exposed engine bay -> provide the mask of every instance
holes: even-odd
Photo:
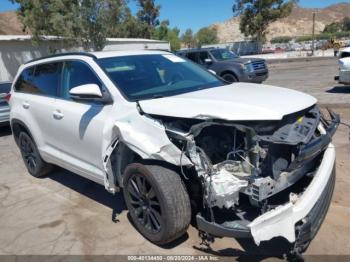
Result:
[[[303,178],[308,177],[312,178],[312,174],[317,168],[322,154],[331,141],[331,137],[333,134],[322,136],[322,125],[329,125],[316,105],[302,111],[286,116],[280,121],[243,121],[234,123],[212,119],[200,120],[178,119],[162,117],[161,121],[164,125],[170,139],[193,163],[196,175],[200,178],[203,189],[203,205],[205,210],[209,210],[209,216],[215,220],[213,210],[222,210],[233,211],[237,214],[247,214],[246,209],[254,206],[253,216],[263,213],[283,202],[285,198],[279,197],[276,204],[274,196],[292,186]],[[287,194],[287,201],[299,197],[293,192],[301,191],[305,188],[303,187]],[[182,166],[181,173],[188,179],[188,171]]]

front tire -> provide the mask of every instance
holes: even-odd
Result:
[[[238,82],[238,80],[236,76],[230,73],[225,73],[227,74],[222,75],[222,77],[226,82],[231,83]]]
[[[18,141],[19,146],[23,160],[28,171],[31,175],[38,178],[47,175],[52,169],[52,165],[49,164],[44,161],[41,157],[38,150],[36,145],[32,138],[26,133],[25,132],[21,132],[19,136]]]
[[[184,234],[188,227],[191,219],[191,210],[189,197],[185,187],[177,173],[169,169],[159,166],[134,163],[128,166],[124,174],[124,187],[123,191],[125,200],[131,217],[136,227],[143,236],[155,244],[162,245],[172,241]]]

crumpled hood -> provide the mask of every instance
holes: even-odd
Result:
[[[317,101],[314,97],[294,90],[259,84],[243,83],[234,83],[234,84],[192,92],[174,96],[149,100],[140,101],[140,106],[145,113],[157,115],[185,118],[207,119],[209,118],[229,120],[280,120],[286,115],[303,110],[315,104]]]

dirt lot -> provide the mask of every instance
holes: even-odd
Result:
[[[121,194],[113,196],[106,192],[103,187],[64,170],[57,170],[47,178],[35,179],[29,176],[24,167],[18,150],[11,136],[9,128],[0,128],[0,254],[161,254],[165,255],[208,254],[232,256],[238,258],[243,255],[262,254],[264,258],[270,256],[271,249],[256,249],[250,242],[242,241],[238,242],[232,239],[219,239],[212,246],[212,251],[205,251],[200,249],[200,241],[194,228],[190,228],[187,235],[174,243],[165,247],[159,247],[150,243],[139,234],[129,221],[123,202]],[[316,237],[308,249],[307,254],[350,254],[350,179],[349,175],[350,161],[349,130],[341,125],[333,141],[337,148],[337,182],[332,204],[325,221]],[[344,122],[350,123],[350,87],[338,87],[332,79],[336,73],[336,60],[331,60],[313,62],[297,62],[271,65],[271,75],[268,83],[303,90],[316,96],[322,104],[330,104],[341,115]],[[281,244],[276,241],[275,248]]]

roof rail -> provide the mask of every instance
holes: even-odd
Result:
[[[32,62],[39,61],[45,59],[64,56],[78,55],[82,56],[86,56],[90,57],[94,59],[96,59],[98,58],[94,55],[90,53],[84,52],[67,52],[65,53],[60,53],[47,56],[42,56],[44,57],[37,58],[30,60],[23,64],[27,64]]]

